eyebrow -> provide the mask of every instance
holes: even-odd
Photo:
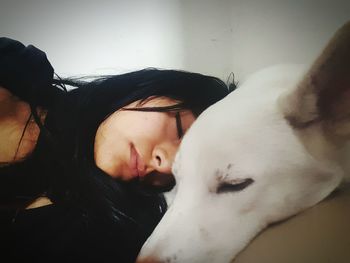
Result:
[[[175,116],[177,131],[179,140],[180,139],[183,137],[184,133],[183,131],[181,119],[180,112],[176,112]]]

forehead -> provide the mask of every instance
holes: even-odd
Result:
[[[204,112],[195,122],[184,139],[180,147],[178,162],[174,164],[178,171],[176,177],[195,177],[212,178],[218,170],[223,171],[230,165],[232,171],[237,176],[241,175],[245,176],[260,173],[272,167],[277,171],[279,164],[288,160],[288,155],[295,152],[300,153],[303,149],[298,139],[284,118],[278,103],[280,96],[284,94],[285,90],[293,86],[295,82],[291,79],[275,78],[264,78],[260,76],[254,80],[249,81],[233,93]]]

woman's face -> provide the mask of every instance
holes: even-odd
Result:
[[[132,179],[147,180],[155,185],[160,185],[167,181],[161,177],[171,174],[171,166],[180,143],[181,139],[179,136],[174,112],[154,112],[132,111],[122,109],[113,113],[99,125],[95,138],[94,154],[96,165],[102,170],[113,177],[127,181]],[[162,107],[174,105],[180,102],[164,97],[157,98],[153,98],[141,104],[137,101],[130,104],[124,108]],[[195,119],[194,115],[189,110],[180,112],[181,126],[183,133],[191,126]]]

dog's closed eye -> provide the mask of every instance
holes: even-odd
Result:
[[[218,186],[216,192],[216,193],[221,194],[219,193],[235,192],[240,191],[244,189],[248,186],[254,182],[254,180],[250,178],[246,178],[242,179],[237,179],[227,182],[221,182]]]

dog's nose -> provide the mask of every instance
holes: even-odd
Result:
[[[137,258],[136,262],[134,263],[164,263],[166,262],[155,259],[151,257],[146,257],[148,258]]]

